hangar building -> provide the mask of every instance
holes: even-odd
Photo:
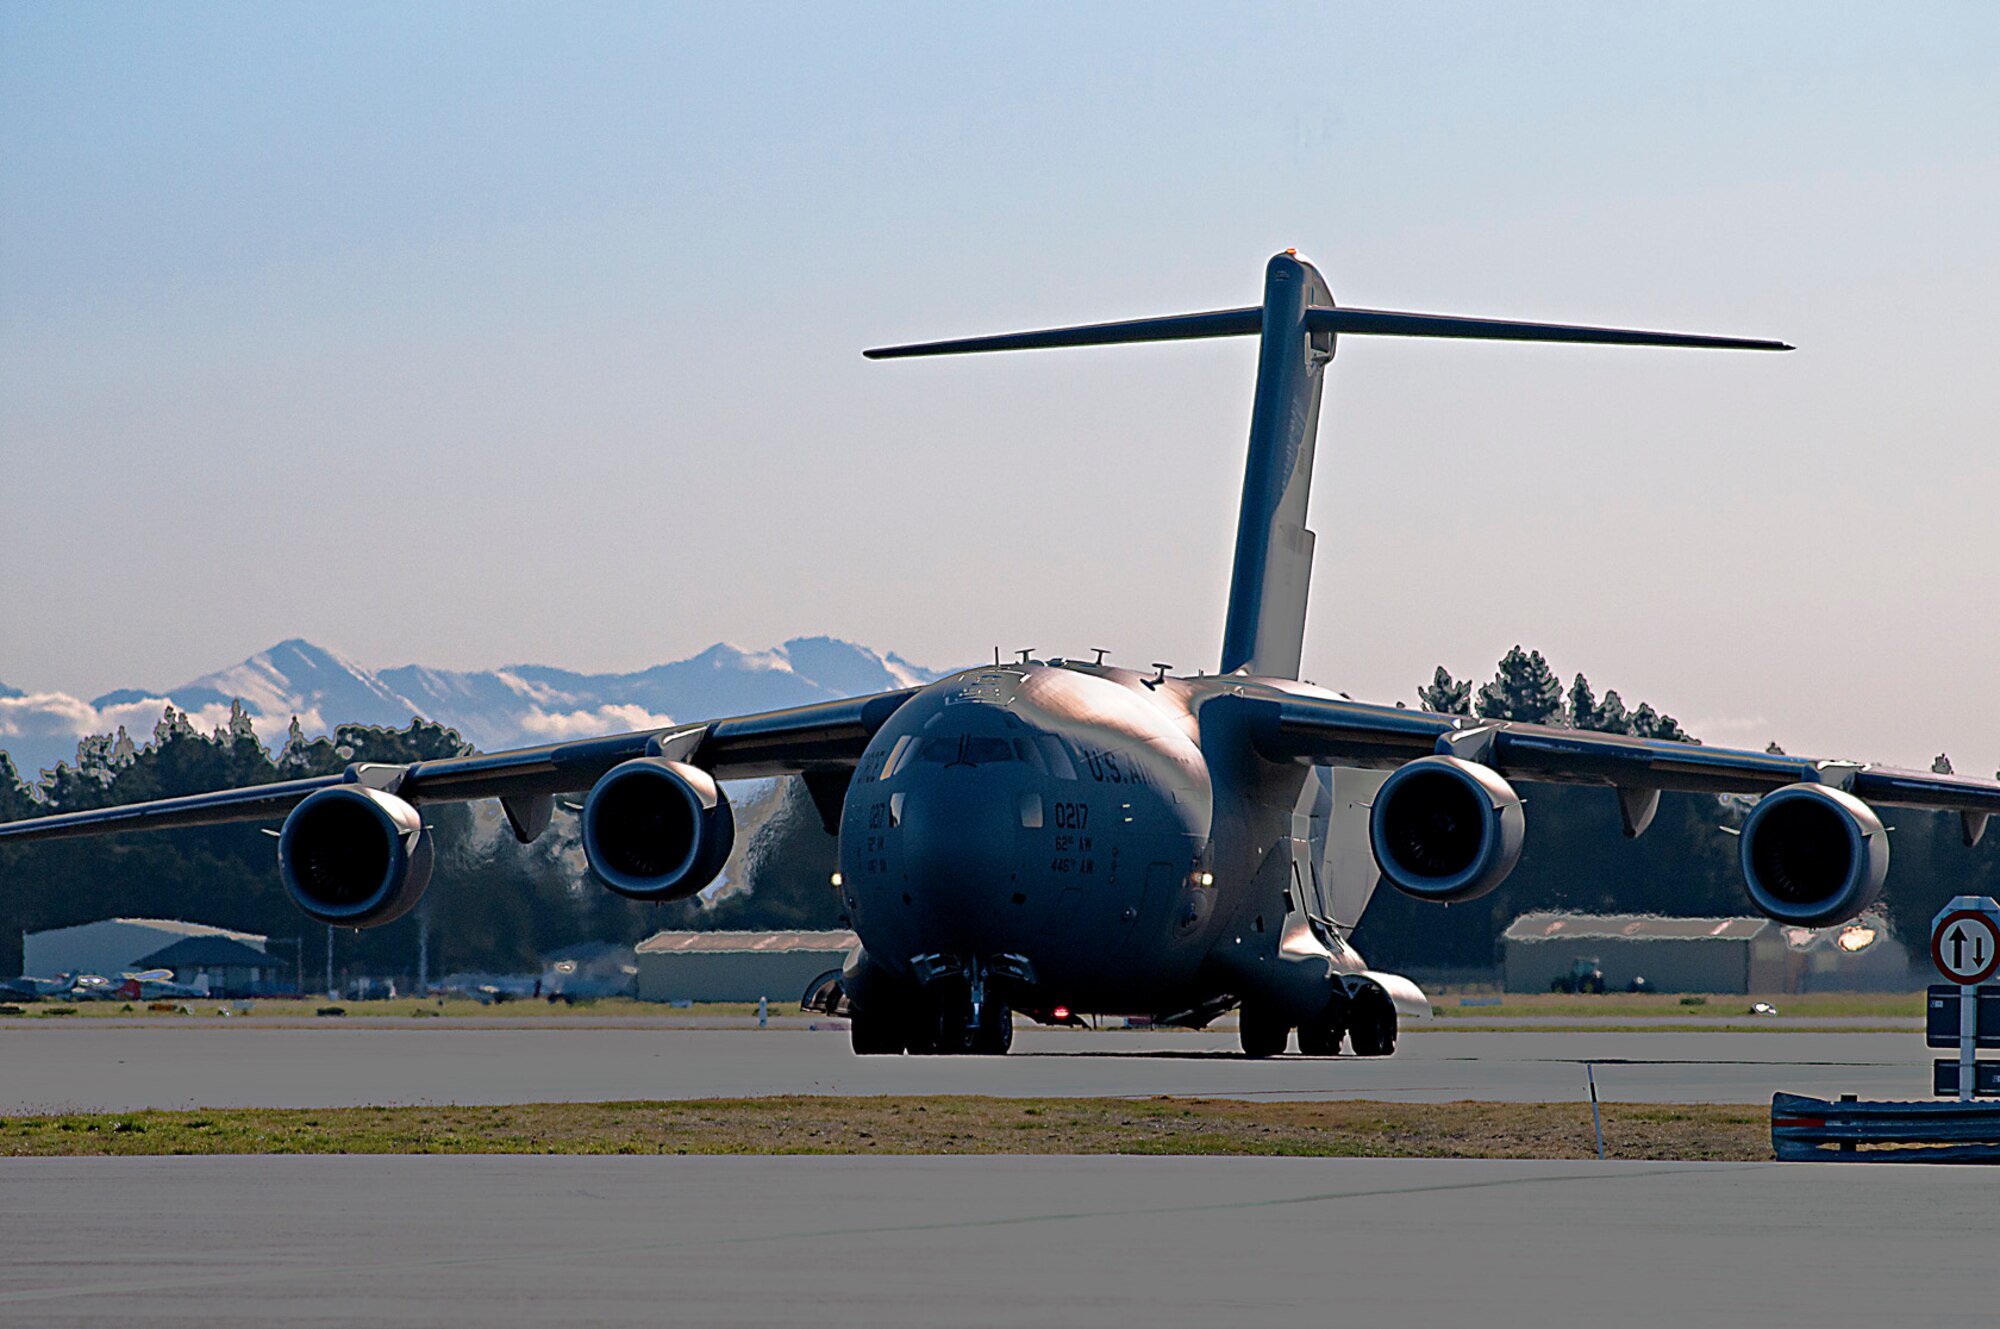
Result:
[[[198,979],[207,978],[207,991],[218,997],[247,997],[269,995],[280,990],[291,991],[289,984],[281,985],[277,960],[258,949],[225,935],[187,936],[136,961],[137,970],[169,969],[176,983],[196,985]]]
[[[1866,915],[1849,923],[1819,929],[1790,927],[1762,917],[1674,918],[1656,916],[1532,913],[1520,917],[1502,933],[1504,989],[1509,992],[1547,992],[1581,961],[1595,962],[1609,991],[1623,991],[1635,978],[1644,977],[1654,991],[1693,993],[1792,993],[1814,991],[1909,991],[1922,984],[1911,976],[1909,954],[1878,915]]]
[[[775,1004],[800,1002],[814,980],[832,969],[838,969],[859,940],[852,931],[755,932],[741,931],[661,931],[636,946],[637,997],[653,1001],[756,1001],[762,996]]]
[[[167,947],[192,938],[222,938],[259,953],[266,950],[267,937],[209,925],[175,920],[136,918],[112,918],[84,924],[23,934],[23,974],[49,978],[64,973],[94,974],[110,977],[160,966],[142,963]]]

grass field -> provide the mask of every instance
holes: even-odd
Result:
[[[1758,1002],[1776,1007],[1782,1016],[1894,1019],[1922,1018],[1925,1011],[1925,993],[1712,994],[1699,998],[1666,993],[1577,995],[1561,994],[1508,994],[1498,997],[1499,1004],[1459,1005],[1462,999],[1491,1002],[1496,994],[1460,994],[1449,990],[1431,995],[1434,1014],[1441,1018],[1493,1019],[1520,1016],[1604,1019],[1623,1016],[1670,1017],[1695,1022],[1710,1020],[1739,1020],[1750,1015]]]
[[[791,1097],[757,1099],[465,1107],[160,1111],[0,1119],[0,1157],[214,1154],[1024,1154],[1272,1155],[1326,1157],[1590,1158],[1596,1153],[1589,1106],[1580,1104],[1316,1102],[1252,1102],[1199,1099],[1009,1099],[978,1097]],[[1769,1160],[1769,1110],[1758,1106],[1606,1104],[1603,1109],[1606,1155],[1619,1159]]]

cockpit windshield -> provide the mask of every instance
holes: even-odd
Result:
[[[924,741],[916,759],[926,763],[948,766],[965,765],[975,766],[1017,761],[1013,746],[1005,738],[970,735],[939,735]]]

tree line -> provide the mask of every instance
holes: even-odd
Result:
[[[662,928],[834,926],[830,884],[835,848],[801,790],[781,789],[739,807],[737,873],[756,883],[715,900],[650,905],[624,899],[594,884],[583,861],[575,817],[562,813],[534,845],[518,844],[493,804],[427,804],[422,811],[438,847],[432,882],[417,910],[390,925],[334,935],[336,979],[343,974],[415,978],[422,933],[432,978],[456,971],[519,972],[538,969],[541,954],[583,940],[633,943]],[[308,988],[323,982],[326,929],[305,918],[289,901],[276,872],[276,841],[255,823],[109,835],[0,848],[0,975],[21,972],[20,934],[118,916],[180,918],[265,934],[280,961],[300,961]],[[74,762],[61,763],[31,786],[0,751],[0,821],[89,810],[135,802],[340,773],[351,762],[405,763],[461,755],[473,750],[454,730],[417,718],[401,729],[341,724],[332,735],[307,739],[296,720],[276,755],[259,740],[239,703],[226,723],[206,733],[169,705],[148,742],[138,743],[124,731],[82,739]]]
[[[427,933],[429,973],[527,970],[551,949],[581,941],[634,942],[661,928],[832,929],[845,925],[829,881],[837,853],[800,781],[786,780],[738,799],[738,847],[725,888],[705,898],[657,906],[628,901],[595,885],[582,858],[574,817],[562,814],[535,845],[519,845],[491,804],[431,804],[423,811],[437,838],[437,868],[420,910],[385,927],[336,935],[336,971],[411,977],[418,971],[419,933]],[[1499,890],[1479,900],[1445,908],[1378,890],[1355,932],[1356,946],[1383,967],[1484,966],[1494,961],[1499,932],[1520,913],[1546,909],[1675,915],[1733,915],[1747,912],[1731,829],[1740,824],[1749,800],[1669,793],[1642,839],[1625,839],[1610,789],[1534,786],[1521,864]],[[309,986],[322,971],[325,932],[293,909],[276,876],[275,842],[256,825],[230,825],[0,848],[0,974],[20,972],[20,933],[116,916],[179,917],[269,934],[274,955],[302,953]],[[81,739],[75,757],[29,784],[0,751],[0,821],[338,773],[353,761],[404,763],[471,752],[456,731],[416,718],[402,729],[341,724],[330,736],[307,739],[296,720],[276,755],[259,740],[239,703],[227,722],[206,734],[170,705],[146,743],[119,732]],[[1566,686],[1540,653],[1516,647],[1477,686],[1439,667],[1415,697],[1428,710],[1697,743],[1675,718],[1644,702],[1629,707],[1614,689],[1599,696],[1581,673]],[[1931,915],[1955,893],[2000,894],[2000,835],[1966,850],[1955,816],[1896,809],[1885,909],[1899,938],[1921,944]]]
[[[1496,962],[1499,934],[1516,916],[1541,910],[1727,917],[1751,913],[1738,862],[1736,838],[1724,831],[1738,829],[1754,800],[1731,796],[1664,794],[1652,825],[1636,840],[1624,837],[1614,791],[1584,786],[1535,785],[1525,791],[1527,836],[1519,866],[1492,895],[1449,907],[1420,902],[1387,888],[1376,891],[1353,939],[1370,962],[1387,968],[1482,967]],[[1416,697],[1426,710],[1699,744],[1674,717],[1644,702],[1629,708],[1615,689],[1599,698],[1583,673],[1565,687],[1541,653],[1516,646],[1502,657],[1491,680],[1476,687],[1440,666]],[[2000,894],[2000,836],[1966,849],[1956,815],[1891,808],[1891,868],[1879,905],[1898,939],[1919,949],[1927,942],[1929,919],[1956,893]],[[1951,762],[1941,753],[1932,767],[1949,772]],[[1774,740],[1765,750],[1783,752]]]

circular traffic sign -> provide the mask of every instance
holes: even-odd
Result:
[[[2000,969],[2000,925],[1991,914],[1975,910],[1959,910],[1942,915],[1935,923],[1931,939],[1931,954],[1938,971],[1959,985],[1978,985]]]

